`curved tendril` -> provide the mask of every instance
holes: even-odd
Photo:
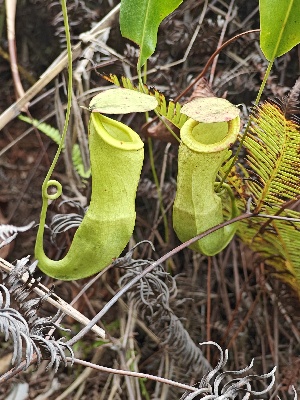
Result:
[[[55,180],[48,180],[43,188],[43,197],[49,200],[54,200],[61,196],[62,192],[62,187],[61,183]],[[56,188],[56,192],[52,194],[49,194],[48,192],[48,188],[53,186]]]

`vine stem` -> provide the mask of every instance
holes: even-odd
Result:
[[[70,35],[68,18],[66,0],[61,0],[61,4],[64,22],[65,27],[66,41],[67,45],[68,67],[68,78],[67,101],[67,105],[66,112],[65,121],[62,134],[60,143],[48,172],[43,183],[43,198],[44,196],[44,192],[47,188],[48,183],[55,167],[62,150],[65,139],[67,132],[71,111],[72,101],[72,57],[71,40]]]
[[[65,121],[61,138],[58,148],[42,185],[42,208],[41,210],[39,228],[37,233],[36,244],[35,246],[37,250],[41,246],[43,246],[43,240],[46,217],[48,205],[48,200],[58,198],[61,194],[62,190],[62,186],[58,181],[54,180],[50,180],[52,174],[57,163],[59,157],[61,153],[67,132],[71,112],[72,100],[72,52],[68,18],[66,0],[61,0],[61,4],[62,10],[65,29],[67,47],[68,67],[68,77],[67,100],[67,105],[66,112]],[[48,190],[49,186],[56,186],[56,194],[48,194]]]
[[[37,242],[42,243],[42,240],[45,223],[46,215],[48,204],[48,198],[57,198],[61,193],[61,184],[55,180],[49,180],[52,174],[62,150],[68,127],[71,112],[72,98],[72,54],[71,43],[68,19],[66,0],[61,0],[61,4],[62,10],[65,29],[67,47],[68,65],[68,78],[67,101],[67,105],[65,121],[60,143],[53,160],[42,185],[42,208],[40,218],[40,224],[37,236]],[[23,362],[16,368],[13,369],[0,377],[0,383],[4,382],[24,370],[25,361]],[[57,193],[53,195],[48,195],[47,188],[53,184],[57,189]],[[31,366],[38,359],[35,353],[30,364]]]

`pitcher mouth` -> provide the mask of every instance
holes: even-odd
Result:
[[[91,113],[91,118],[89,122],[94,124],[94,126],[101,124],[103,129],[101,129],[101,138],[108,144],[114,147],[125,150],[140,150],[144,145],[139,135],[128,126],[120,122],[107,117],[99,113]]]
[[[227,122],[203,123],[191,119],[187,120],[181,129],[181,133],[180,134],[182,142],[193,151],[201,153],[215,153],[229,148],[236,140],[239,132],[240,124],[240,120],[239,116]]]

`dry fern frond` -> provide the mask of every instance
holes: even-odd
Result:
[[[27,225],[22,227],[17,227],[13,225],[9,225],[3,224],[0,225],[0,248],[1,248],[13,241],[16,237],[19,232],[24,232],[30,229],[34,224],[34,222],[32,222]]]
[[[200,374],[212,368],[204,356],[201,350],[194,342],[180,320],[173,312],[170,305],[170,298],[175,296],[177,290],[175,278],[166,272],[161,265],[156,268],[141,279],[126,293],[129,302],[133,302],[138,314],[142,316],[148,323],[150,328],[161,340],[161,345],[166,347],[170,356],[175,359],[178,365],[184,367],[186,375],[193,373],[197,370]],[[126,285],[130,281],[152,262],[151,260],[136,260],[132,259],[134,248],[126,254],[126,256],[115,261],[114,266],[125,267],[127,270],[124,276],[120,279],[119,284],[121,287]]]
[[[239,396],[243,394],[242,400],[246,400],[250,398],[267,394],[273,386],[275,381],[275,376],[276,366],[269,373],[261,375],[250,375],[229,380],[226,384],[221,385],[222,381],[226,378],[233,376],[241,375],[250,370],[253,366],[253,359],[248,367],[238,371],[230,371],[220,372],[225,366],[228,360],[228,350],[222,351],[222,348],[216,342],[208,341],[200,344],[212,345],[216,346],[220,353],[220,358],[217,366],[203,377],[199,385],[199,390],[189,394],[185,393],[181,398],[181,400],[186,400],[199,399],[206,400],[210,399],[221,400],[233,400],[240,397]],[[271,382],[262,391],[256,391],[251,388],[251,383],[259,380],[263,380],[271,378]],[[295,389],[294,390],[295,395],[294,400],[298,398]]]
[[[83,219],[85,214],[87,210],[87,207],[83,207],[78,203],[69,199],[68,201],[64,201],[59,204],[59,208],[63,204],[68,204],[77,209],[79,213],[57,214],[53,217],[50,225],[51,233],[51,239],[55,244],[57,235],[66,231],[72,228],[78,228]]]
[[[67,365],[65,350],[68,350],[72,359],[74,355],[71,347],[59,340],[55,340],[53,336],[49,336],[49,332],[53,327],[63,329],[55,324],[59,316],[57,313],[54,317],[44,318],[40,318],[35,314],[43,299],[41,298],[26,300],[27,296],[32,292],[33,286],[30,288],[20,279],[27,271],[28,279],[31,283],[31,266],[28,265],[28,257],[18,261],[13,271],[8,275],[4,274],[4,284],[0,284],[0,330],[4,335],[5,342],[9,339],[13,341],[13,354],[11,362],[16,368],[21,364],[23,357],[25,351],[25,362],[24,369],[27,369],[34,359],[34,354],[36,354],[36,361],[38,365],[43,358],[50,360],[47,368],[53,368],[56,372],[62,361],[66,367]],[[11,294],[19,305],[19,310],[13,309],[10,305]]]

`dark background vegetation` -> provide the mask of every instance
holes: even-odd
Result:
[[[210,338],[229,350],[230,356],[228,370],[242,369],[255,358],[254,372],[267,373],[274,365],[278,366],[275,391],[284,399],[290,398],[288,392],[290,384],[299,385],[300,375],[299,301],[288,287],[274,277],[261,260],[236,239],[225,251],[210,260],[187,249],[167,261],[165,268],[176,278],[178,290],[171,302],[172,308],[196,344]],[[237,33],[259,27],[258,0],[212,0],[194,44],[186,60],[175,66],[170,65],[183,57],[197,25],[204,1],[200,0],[185,0],[179,8],[163,22],[159,30],[157,50],[150,60],[148,68],[172,66],[148,75],[148,84],[156,87],[170,98],[175,98],[201,70],[218,45],[224,21],[231,3],[233,8],[223,42]],[[43,134],[33,130],[22,141],[17,138],[30,126],[16,119],[4,128],[0,135],[0,150],[14,143],[0,158],[0,222],[21,226],[33,221],[38,222],[41,205],[41,186],[57,146]],[[65,36],[59,1],[20,0],[17,5],[16,42],[19,64],[24,68],[21,77],[25,90],[31,86],[65,48]],[[206,76],[209,81],[212,76],[212,88],[217,96],[225,96],[235,104],[243,104],[243,119],[256,96],[267,64],[259,48],[259,34],[248,34],[227,47],[220,55],[214,71],[210,69]],[[147,246],[141,247],[135,257],[156,259],[180,243],[172,230],[171,207],[175,192],[177,145],[172,145],[169,149],[162,184],[164,207],[168,209],[169,241],[165,242],[165,233],[158,209],[158,198],[148,156],[148,141],[145,137],[146,156],[137,198],[137,222],[134,238],[135,243],[145,239],[153,241],[157,252],[152,252]],[[124,368],[121,353],[126,355],[126,350],[134,350],[139,371],[169,377],[184,383],[195,383],[201,379],[196,370],[187,375],[187,366],[172,362],[172,352],[158,335],[157,341],[134,320],[131,326],[134,344],[126,344],[123,353],[115,350],[110,340],[98,353],[97,364]],[[93,24],[101,19],[118,3],[114,0],[106,1],[73,0],[68,2],[72,42],[76,45],[80,34],[89,30]],[[299,48],[294,48],[291,52],[276,61],[265,91],[264,97],[282,96],[287,93],[299,75]],[[110,270],[103,279],[96,282],[75,306],[90,319],[107,302],[118,288],[117,282],[122,271]],[[30,107],[30,114],[37,119],[46,118],[46,122],[55,127],[59,125],[54,91],[55,87],[64,106],[66,101],[64,82],[67,76],[63,73],[50,83],[40,95],[45,94]],[[110,383],[108,374],[92,372],[84,382],[82,393],[78,389],[64,398],[98,399],[106,386],[106,399],[115,384],[121,385],[112,398],[127,399],[126,382],[123,378],[114,378]],[[1,85],[0,108],[1,113],[16,100],[9,62],[6,60],[7,48],[4,1],[0,1],[0,73]],[[25,381],[30,385],[29,398],[33,399],[53,386],[54,373],[44,370],[42,365],[36,372],[32,368],[0,387],[0,398],[4,399],[14,382]],[[135,75],[135,68],[128,68],[113,54],[98,47],[93,60],[99,67],[97,72]],[[128,307],[118,303],[105,317],[104,327],[118,343],[128,321]],[[136,45],[121,37],[117,21],[112,27],[106,44],[133,64],[137,61]],[[36,228],[19,236],[14,244],[2,256],[11,261],[33,253]],[[60,369],[58,375],[60,388],[47,398],[56,399],[84,370],[76,365],[73,369]],[[77,357],[90,361],[95,354],[95,348],[100,344],[91,332],[75,348]],[[55,282],[55,292],[69,303],[87,280],[75,282]],[[79,199],[67,177],[65,161],[62,157],[54,175],[63,183],[65,199]],[[153,150],[157,173],[160,178],[167,144],[159,140],[153,140]],[[89,89],[109,84],[93,70],[87,70]],[[143,116],[133,116],[121,119],[139,132],[144,121]],[[90,182],[81,183],[76,174],[74,180],[88,205]],[[47,254],[53,258],[61,256],[61,251],[49,241],[49,234],[45,241]],[[209,349],[202,349],[213,366],[218,361],[218,352],[213,348]],[[58,209],[59,202],[51,204],[49,218],[59,212],[70,212],[68,206]],[[65,318],[64,323],[74,335],[80,327],[70,318]],[[0,361],[11,352],[9,342],[0,344]],[[173,389],[164,398],[158,390],[155,398],[179,399],[181,393]],[[48,315],[54,312],[46,303],[40,311],[41,315]],[[155,384],[149,381],[144,383],[151,397]],[[82,94],[75,81],[74,94],[78,96]],[[53,280],[45,276],[44,283],[51,287]],[[71,238],[65,234],[61,239],[61,245]],[[89,104],[80,98],[79,105]],[[135,318],[143,322],[142,315]],[[168,361],[173,368],[167,369]],[[193,93],[189,92],[183,101]]]

